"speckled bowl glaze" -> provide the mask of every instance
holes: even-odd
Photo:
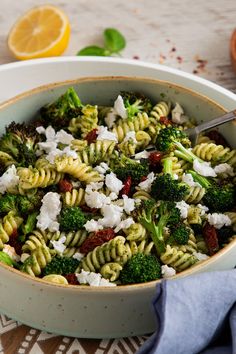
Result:
[[[36,328],[64,335],[85,338],[112,338],[147,334],[155,331],[155,318],[152,306],[152,300],[154,296],[157,281],[142,284],[112,287],[94,287],[65,285],[56,285],[28,275],[1,264],[0,269],[0,311],[12,318]],[[195,117],[200,122],[212,119],[226,111],[223,107],[204,96],[183,87],[167,82],[142,78],[116,77],[99,77],[94,78],[86,78],[43,86],[20,95],[3,103],[0,107],[0,131],[13,120],[17,122],[28,121],[37,114],[41,106],[52,101],[65,92],[67,88],[73,86],[83,102],[103,104],[111,104],[122,90],[141,92],[155,101],[159,100],[164,95],[174,102],[176,101],[183,105],[187,115]],[[222,270],[233,268],[236,263],[236,239],[215,255],[176,276],[181,277],[205,271]],[[231,122],[221,127],[220,130],[224,135],[231,145],[235,147],[236,125]]]

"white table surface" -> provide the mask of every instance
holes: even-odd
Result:
[[[194,0],[168,0],[162,1],[156,0],[51,0],[51,4],[59,6],[68,14],[72,29],[70,43],[64,55],[71,56],[76,54],[82,47],[93,44],[102,45],[102,33],[105,28],[112,27],[119,29],[128,41],[122,56],[129,59],[138,58],[143,61],[167,65],[208,79],[236,93],[236,76],[231,67],[229,52],[229,43],[231,35],[236,25],[236,0]],[[144,341],[146,337],[137,337],[117,340],[81,340],[44,333],[19,324],[3,315],[0,315],[0,354],[18,354],[89,353],[105,354],[118,353],[126,354],[135,353]],[[0,64],[10,63],[16,60],[11,57],[6,45],[7,34],[17,17],[33,6],[44,4],[46,0],[0,0]],[[0,89],[4,89],[4,83],[0,83]]]

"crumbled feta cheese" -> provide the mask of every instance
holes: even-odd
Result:
[[[183,200],[179,202],[176,202],[176,209],[177,207],[180,211],[181,218],[186,219],[188,215],[188,211],[190,207],[190,205],[188,204]]]
[[[207,219],[210,225],[212,225],[217,229],[219,229],[223,227],[224,226],[230,226],[231,224],[231,220],[227,215],[219,213],[212,213],[214,214],[209,214],[207,215]]]
[[[2,250],[4,253],[8,254],[11,259],[17,262],[20,261],[20,257],[16,252],[14,247],[10,246],[11,245],[4,244],[4,246]]]
[[[107,164],[108,163],[103,162],[102,161],[99,165],[94,168],[94,170],[95,170],[99,173],[104,175],[110,168],[109,167]]]
[[[132,140],[132,142],[136,144],[137,142],[136,138],[136,134],[135,131],[130,131],[128,132],[127,132],[125,137],[123,141],[125,142],[131,140]]]
[[[70,134],[65,131],[66,130],[61,129],[61,130],[57,132],[55,138],[57,143],[61,143],[66,145],[70,145],[72,141],[73,139],[74,141],[74,137]]]
[[[215,177],[217,176],[215,171],[214,170],[210,165],[210,162],[205,162],[207,161],[201,162],[196,159],[194,159],[193,164],[193,169],[202,176],[209,177]]]
[[[193,256],[194,256],[200,261],[201,261],[205,260],[209,258],[209,256],[200,252],[195,252],[197,251],[193,252]]]
[[[174,109],[173,108],[171,112],[172,116],[172,121],[177,124],[182,124],[186,122],[187,120],[188,122],[188,117],[185,115],[184,114],[183,108],[181,107],[179,103],[176,102]]]
[[[110,132],[107,127],[102,126],[98,126],[97,131],[97,141],[106,140],[115,141],[117,143],[118,141],[115,133]]]
[[[206,213],[207,211],[208,213],[209,209],[207,206],[201,204],[197,204],[197,206],[200,210],[201,208],[201,211],[200,216],[204,216]]]
[[[149,157],[151,153],[151,152],[144,150],[140,152],[135,154],[134,157],[136,160],[140,160],[141,158],[145,158],[145,159]]]
[[[109,127],[107,128],[112,128],[117,117],[117,114],[114,108],[111,108],[110,111],[109,111],[104,119],[106,124]]]
[[[105,178],[105,183],[107,187],[111,192],[115,192],[116,194],[120,194],[119,193],[123,186],[123,184],[121,180],[120,181],[112,171],[111,173],[107,174]]]
[[[178,180],[179,178],[178,174],[174,173],[173,176],[172,176],[174,180]]]
[[[99,224],[103,225],[105,227],[110,227],[112,228],[117,226],[121,221],[122,214],[123,210],[123,208],[113,204],[109,204],[111,205],[105,205],[101,208],[101,212],[103,216],[103,218],[101,218],[98,220]]]
[[[117,233],[118,231],[129,228],[133,223],[134,225],[134,220],[130,217],[126,219],[121,221],[117,226],[114,231]]]
[[[104,194],[97,191],[92,191],[88,193],[87,191],[85,194],[85,201],[87,205],[88,206],[92,208],[102,208],[103,205],[110,204],[110,198],[108,197]]]
[[[77,153],[73,150],[71,150],[69,146],[66,146],[63,150],[57,149],[59,148],[52,149],[49,151],[48,152],[48,156],[47,154],[46,158],[51,164],[55,164],[54,163],[55,158],[59,156],[63,156],[65,155],[69,157],[72,157],[73,159],[77,159],[78,157]]]
[[[118,197],[118,196],[115,192],[111,192],[109,195],[110,200],[113,201],[117,199]]]
[[[214,170],[216,174],[220,174],[224,173],[230,176],[234,176],[234,171],[232,167],[232,166],[227,163],[223,163],[221,164],[220,164],[214,167]]]
[[[171,267],[170,267],[167,265],[162,265],[161,267],[161,271],[163,278],[166,278],[174,276],[176,273],[175,269]]]
[[[85,191],[89,193],[90,192],[96,190],[96,191],[102,188],[103,186],[103,182],[92,182],[88,184],[87,185]]]
[[[20,261],[23,263],[24,263],[26,259],[30,257],[30,254],[26,253],[22,253],[20,257]]]
[[[188,173],[185,174],[185,172],[182,176],[182,182],[186,183],[188,186],[193,187],[201,187],[201,185],[197,182],[195,182],[192,175]]]
[[[97,273],[86,271],[82,269],[80,273],[76,273],[76,275],[77,279],[80,284],[88,284],[91,286],[116,286],[116,284],[114,284],[103,278],[102,277],[100,273]]]
[[[57,150],[55,149],[60,150],[58,149],[57,148],[57,143],[54,141],[47,141],[45,142],[40,142],[38,143],[39,151],[45,151],[46,154],[50,153],[52,151]]]
[[[38,126],[40,127],[36,127],[36,131],[40,134],[45,134],[45,128],[42,126]]]
[[[119,95],[115,101],[114,104],[114,109],[115,111],[121,118],[126,119],[127,119],[128,115],[127,116],[127,111],[125,107],[123,99],[121,95]]]
[[[45,134],[47,142],[48,141],[54,141],[56,136],[56,134],[54,128],[51,127],[53,126],[48,126],[45,130]]]
[[[103,227],[100,223],[99,225],[99,222],[93,219],[92,219],[88,221],[84,224],[84,228],[89,232],[93,232],[103,229]]]
[[[66,240],[66,236],[62,236],[60,239],[56,240],[50,240],[50,242],[53,246],[56,251],[61,254],[63,253],[66,248],[66,244],[65,246],[64,243]]]
[[[153,172],[152,172],[147,175],[147,179],[139,183],[138,185],[141,189],[145,191],[150,192],[152,183],[153,183],[156,178]]]
[[[80,261],[84,258],[84,254],[80,253],[81,252],[77,252],[71,257],[73,258],[79,261]]]
[[[135,199],[130,198],[126,195],[122,195],[124,205],[123,203],[123,205],[124,211],[128,214],[135,209]]]
[[[48,230],[50,231],[58,231],[59,229],[59,224],[57,221],[57,217],[60,213],[61,209],[60,194],[53,192],[47,192],[49,193],[45,194],[42,200],[42,205],[40,209],[40,213],[37,217],[37,227],[42,230],[50,229]]]
[[[13,188],[17,186],[19,182],[19,176],[17,175],[17,171],[15,165],[11,165],[6,171],[1,177],[0,175],[0,193],[4,194],[8,189]]]

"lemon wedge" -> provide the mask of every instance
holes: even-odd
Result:
[[[70,37],[70,26],[69,19],[62,10],[57,7],[49,5],[43,5],[31,9],[18,19],[10,31],[7,42],[9,50],[18,59],[22,60],[46,57],[57,56],[61,55],[64,52],[68,45]]]

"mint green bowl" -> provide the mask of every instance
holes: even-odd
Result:
[[[97,287],[62,285],[56,285],[28,275],[1,264],[0,269],[0,312],[14,319],[33,327],[47,331],[69,336],[84,338],[113,338],[147,334],[155,331],[155,318],[151,303],[155,292],[155,288],[158,281],[134,285],[111,287]],[[0,131],[4,132],[4,127],[13,121],[20,122],[26,122],[36,116],[41,106],[54,100],[60,95],[64,93],[67,88],[73,86],[83,102],[103,104],[111,104],[122,90],[142,92],[155,101],[159,100],[164,95],[174,102],[179,102],[185,109],[187,115],[194,117],[200,122],[211,119],[226,112],[223,107],[204,96],[183,87],[167,82],[142,78],[116,77],[99,77],[97,78],[86,78],[43,86],[20,95],[3,103],[0,107]],[[180,277],[206,271],[233,269],[236,263],[236,240],[232,240],[226,247],[210,258],[175,276]],[[232,122],[221,127],[220,130],[232,146],[236,148],[236,125]]]

